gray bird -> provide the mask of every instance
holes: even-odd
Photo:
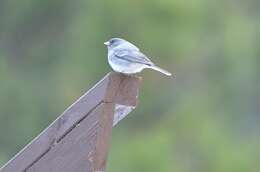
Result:
[[[107,45],[108,51],[108,61],[113,70],[120,73],[127,74],[134,74],[140,72],[144,69],[147,68],[155,70],[160,72],[168,76],[169,76],[173,75],[171,73],[157,66],[145,55],[141,52],[140,52],[139,48],[134,45],[131,43],[123,39],[119,38],[113,38],[103,44]]]

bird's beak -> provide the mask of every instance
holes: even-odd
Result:
[[[103,43],[108,46],[110,45],[110,42],[108,41]]]

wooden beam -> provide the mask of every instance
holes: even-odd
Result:
[[[0,172],[69,172],[104,171],[108,153],[112,130],[112,126],[119,122],[123,118],[137,105],[138,92],[141,79],[133,76],[127,76],[116,73],[109,73],[100,81],[74,103],[48,127],[37,137],[4,166],[0,170]]]

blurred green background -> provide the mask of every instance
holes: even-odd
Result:
[[[113,129],[113,139],[108,164],[108,172],[150,172],[154,171],[165,172],[229,172],[260,171],[260,124],[260,18],[260,0],[254,0],[143,0],[102,0],[96,1],[92,0],[0,0],[0,167],[36,136],[81,95],[111,70],[107,63],[106,48],[102,43],[112,37],[122,37],[136,44],[160,66],[176,74],[177,78],[169,78],[153,71],[146,70],[140,74],[143,79],[138,108]]]

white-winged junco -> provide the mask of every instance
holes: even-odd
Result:
[[[158,67],[148,58],[141,52],[140,51],[136,46],[125,40],[120,38],[113,38],[103,44],[107,45],[108,51],[108,61],[113,70],[120,73],[127,74],[134,74],[140,72],[144,69],[147,68],[155,70],[160,72],[168,76],[169,76],[173,75],[171,73],[163,69]]]

